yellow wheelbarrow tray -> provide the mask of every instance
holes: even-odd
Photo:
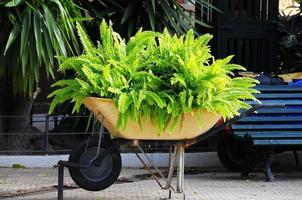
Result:
[[[89,98],[84,99],[83,103],[94,115],[109,131],[112,136],[116,138],[128,139],[133,140],[183,140],[196,138],[197,136],[206,132],[216,124],[221,117],[220,115],[214,114],[206,111],[202,111],[202,126],[199,125],[198,120],[198,116],[197,112],[193,113],[185,113],[182,118],[182,122],[177,123],[175,128],[171,134],[168,127],[161,135],[158,135],[156,126],[150,120],[142,122],[141,126],[137,123],[130,119],[129,120],[125,130],[121,131],[116,129],[115,126],[117,122],[119,113],[113,101],[110,99],[91,97],[87,97]]]

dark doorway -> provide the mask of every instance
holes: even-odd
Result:
[[[213,22],[215,29],[214,35],[216,36],[216,44],[214,49],[217,57],[224,57],[228,55],[235,55],[233,62],[241,65],[247,68],[248,71],[261,72],[270,72],[277,71],[278,67],[278,31],[277,33],[278,8],[279,0],[218,0],[216,6],[223,11],[223,14],[218,14],[216,18]]]

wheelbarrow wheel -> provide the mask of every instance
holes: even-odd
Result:
[[[103,190],[112,185],[118,177],[120,173],[121,169],[121,157],[119,151],[115,148],[107,141],[102,141],[100,151],[100,155],[93,164],[93,166],[85,169],[75,168],[70,167],[69,170],[71,177],[76,184],[80,187],[86,190],[91,191],[98,191]],[[94,140],[87,145],[86,141],[81,143],[72,150],[69,157],[69,162],[78,163],[82,165],[88,165],[92,159],[96,156],[98,142]]]
[[[220,160],[224,167],[225,167],[231,171],[236,172],[242,172],[247,169],[256,164],[256,158],[253,152],[250,151],[250,145],[248,141],[244,140],[237,140],[233,135],[229,134],[221,134],[218,140],[217,151],[218,156]]]

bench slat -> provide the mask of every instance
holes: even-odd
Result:
[[[286,113],[286,114],[288,113],[289,114],[302,113],[302,108],[262,108],[257,110],[257,113],[262,114],[281,114]]]
[[[254,131],[252,130],[249,130],[245,131],[235,131],[234,134],[238,136],[243,137],[246,135],[248,135],[252,138],[256,138],[254,139],[261,138],[301,138],[302,140],[302,131],[288,131],[280,130],[282,131],[277,130],[265,131],[258,130]]]
[[[263,129],[270,130],[283,129],[294,130],[298,130],[302,129],[302,124],[269,124],[261,125],[241,124],[233,124],[232,127],[232,129],[237,130],[257,129]]]
[[[302,120],[302,115],[290,116],[274,116],[266,115],[264,116],[255,115],[251,116],[248,116],[240,119],[239,121],[242,122],[301,122]]]
[[[280,92],[278,93],[286,91],[291,92],[302,92],[302,87],[294,87],[286,85],[259,85],[254,88],[260,91],[267,92],[267,91],[278,92]]]
[[[286,140],[279,139],[275,139],[273,140],[253,140],[254,145],[260,146],[261,145],[265,146],[272,145],[301,145],[302,143],[302,139],[296,139],[292,140],[290,139],[288,140],[284,139]]]
[[[255,94],[254,96],[259,99],[280,99],[284,98],[289,99],[298,98],[302,98],[302,93],[261,93],[259,94]]]
[[[281,99],[269,100],[263,99],[265,100],[261,100],[261,103],[264,105],[302,105],[302,98],[301,100],[297,99],[290,99],[292,100],[286,99]],[[259,104],[258,102],[252,101],[248,100],[250,101],[247,101],[245,102],[251,105]]]

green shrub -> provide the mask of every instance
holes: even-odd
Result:
[[[148,31],[140,31],[127,42],[120,37],[118,33],[113,32],[112,28],[103,21],[100,28],[101,41],[95,46],[89,39],[87,35],[80,25],[77,26],[79,35],[84,48],[83,54],[77,57],[61,58],[62,62],[60,71],[71,70],[75,71],[75,79],[60,80],[52,86],[60,88],[50,94],[49,97],[54,97],[49,112],[52,113],[55,106],[60,103],[70,100],[75,103],[73,111],[78,111],[84,98],[90,96],[108,98],[113,99],[119,111],[118,129],[124,129],[129,118],[140,124],[142,120],[151,119],[157,126],[160,134],[172,120],[173,125],[169,128],[173,129],[183,113],[206,109],[210,112],[219,113],[224,119],[233,117],[238,114],[238,110],[250,107],[242,100],[251,99],[256,100],[252,94],[258,92],[252,88],[258,82],[250,78],[234,77],[233,70],[246,70],[241,66],[230,63],[232,56],[222,59],[215,60],[211,54],[208,43],[212,36],[207,34],[195,38],[192,30],[182,36],[170,35],[166,29],[163,33]]]
[[[26,167],[24,165],[20,164],[14,164],[13,163],[12,168],[19,169],[25,169]]]

